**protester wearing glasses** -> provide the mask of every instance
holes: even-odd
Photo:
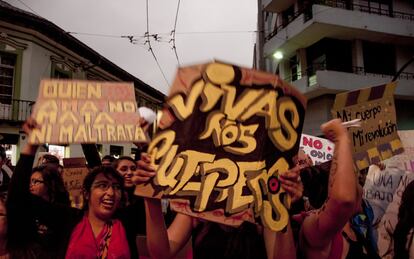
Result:
[[[138,258],[137,246],[132,246],[135,242],[136,235],[134,225],[137,219],[131,220],[126,210],[119,208],[124,196],[124,179],[114,168],[101,166],[94,169],[88,174],[83,183],[83,192],[85,203],[85,207],[81,210],[65,205],[51,202],[51,196],[46,194],[45,189],[49,189],[48,182],[43,170],[32,173],[32,168],[37,147],[29,144],[22,149],[20,158],[16,166],[15,173],[11,181],[7,205],[9,229],[8,234],[8,248],[19,258],[105,258],[110,259],[121,258]],[[35,122],[29,119],[23,127],[26,133],[30,135],[33,128],[37,126]],[[38,196],[32,192],[43,193]],[[39,221],[43,227],[39,230]],[[129,236],[135,240],[128,240]],[[33,191],[29,191],[29,185]]]

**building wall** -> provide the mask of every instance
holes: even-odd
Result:
[[[34,41],[18,39],[8,35],[8,37],[28,46],[22,51],[21,58],[21,69],[16,78],[21,82],[16,86],[18,94],[14,96],[15,99],[31,101],[36,101],[38,93],[39,86],[41,79],[50,78],[52,70],[56,63],[60,63],[59,58],[64,62],[68,62],[68,66],[69,66],[74,62],[81,62],[81,60],[75,61],[72,56],[69,62],[61,57],[62,49],[57,48],[46,42],[42,42],[41,45]],[[18,159],[21,148],[26,144],[27,139],[21,131],[21,125],[17,123],[11,124],[0,122],[0,133],[10,133],[19,135],[19,142],[14,148],[14,152],[12,155],[12,163],[15,164]],[[122,155],[131,155],[131,148],[135,148],[135,145],[128,143],[112,143],[114,144],[103,144],[101,154],[104,155],[110,154],[110,147],[112,145],[120,146],[124,149]],[[80,145],[70,145],[65,148],[65,153],[64,157],[83,157],[84,155]],[[86,73],[77,69],[73,67],[66,67],[71,71],[72,78],[81,79],[86,79]],[[59,60],[52,61],[50,57],[54,57]],[[102,75],[102,78],[107,78],[107,75]],[[30,39],[31,35],[26,38]]]
[[[332,107],[334,99],[334,95],[325,95],[309,100],[308,100],[303,131],[303,133],[315,136],[319,136],[323,134],[320,129],[320,125],[328,121],[332,118],[330,111]]]
[[[364,68],[363,42],[368,41],[393,45],[395,50],[395,71],[399,70],[414,54],[414,23],[408,19],[402,19],[398,17],[389,17],[385,15],[371,14],[362,12],[330,7],[322,5],[313,5],[313,18],[305,23],[303,13],[276,34],[265,42],[263,58],[267,61],[267,71],[274,74],[277,63],[271,55],[277,50],[285,51],[285,59],[279,63],[279,73],[281,78],[289,80],[290,75],[289,58],[293,55],[298,54],[298,50],[302,48],[299,56],[299,63],[309,66],[311,61],[306,60],[306,48],[325,38],[348,40],[352,43],[352,66]],[[364,73],[364,70],[358,73],[344,72],[321,69],[313,76],[309,77],[305,75],[291,83],[309,97],[303,133],[315,135],[320,135],[320,124],[332,118],[330,112],[334,99],[334,94],[345,91],[383,84],[391,81],[392,76],[388,75]],[[406,109],[414,106],[414,79],[411,74],[408,78],[400,78],[396,93],[396,99],[397,121],[399,129],[414,129],[414,109]],[[414,7],[412,1],[393,1],[393,11],[414,14]],[[273,31],[275,24],[268,22],[265,29],[266,33]],[[403,71],[409,73],[414,73],[414,62]],[[366,5],[367,1],[352,1],[356,4],[362,4]],[[272,19],[277,16],[281,17],[281,13],[277,14],[273,13]],[[297,3],[294,11],[299,11]],[[305,67],[301,66],[302,72]]]

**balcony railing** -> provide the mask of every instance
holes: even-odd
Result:
[[[315,75],[316,75],[316,71],[324,70],[328,70],[340,72],[351,73],[360,75],[377,77],[388,78],[392,79],[393,75],[389,74],[377,73],[371,72],[367,72],[365,68],[363,67],[354,66],[348,71],[341,71],[327,68],[325,63],[314,63],[314,64],[308,67],[305,71],[301,71],[297,73],[295,73],[288,77],[284,79],[285,81],[292,82],[300,79],[305,76],[311,77]],[[404,72],[399,75],[398,80],[414,80],[414,73],[406,72]]]
[[[414,14],[394,11],[387,6],[385,6],[389,8],[384,8],[384,4],[379,7],[369,5],[369,3],[363,4],[360,3],[356,4],[351,1],[337,0],[314,0],[311,4],[299,10],[290,16],[286,19],[270,33],[264,39],[269,40],[274,36],[302,14],[304,14],[304,23],[313,18],[312,7],[313,4],[323,5],[331,7],[344,9],[349,10],[353,10],[367,13],[396,18],[406,20],[414,21]]]
[[[34,102],[32,101],[21,100],[5,98],[0,98],[0,121],[5,121],[20,122],[24,121],[30,116],[31,112]]]

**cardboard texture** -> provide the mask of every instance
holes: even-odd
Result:
[[[397,84],[396,81],[388,84],[367,88],[339,94],[336,96],[332,112],[333,118],[340,118],[344,121],[349,121],[355,119],[360,118],[362,122],[361,128],[350,128],[348,130],[353,148],[353,154],[355,166],[359,170],[369,167],[369,165],[374,164],[391,157],[404,151],[399,137],[397,133],[396,115],[393,95]]]
[[[368,200],[373,208],[374,216],[374,229],[377,234],[376,239],[378,240],[377,244],[381,258],[393,258],[394,253],[393,250],[392,234],[398,221],[398,212],[401,201],[402,194],[409,183],[414,180],[414,130],[397,131],[404,146],[404,152],[394,156],[384,161],[385,170],[379,171],[378,167],[374,166],[370,167],[364,187],[364,198]]]
[[[148,152],[151,156],[153,165],[157,173],[151,182],[136,188],[136,195],[161,198],[172,198],[172,207],[182,213],[225,224],[237,226],[245,220],[259,223],[275,231],[281,230],[287,225],[289,200],[287,195],[281,187],[278,176],[293,166],[292,158],[298,151],[306,104],[306,98],[276,75],[216,62],[207,64],[179,68],[159,125],[160,130],[149,145]]]
[[[140,126],[133,84],[122,82],[100,82],[73,80],[50,80],[41,80],[39,89],[39,93],[32,116],[40,126],[40,129],[34,129],[28,141],[33,144],[40,144],[44,143],[55,144],[80,143],[141,142],[148,142],[147,137]]]
[[[89,171],[86,166],[86,162],[85,158],[63,158],[64,168],[62,176],[66,190],[69,192],[70,202],[71,200],[71,206],[77,208],[81,209],[83,206],[83,202],[82,187],[83,181]]]

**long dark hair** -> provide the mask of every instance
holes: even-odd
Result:
[[[110,166],[98,166],[93,169],[84,179],[83,183],[84,197],[84,201],[83,209],[86,210],[88,209],[88,202],[87,202],[89,197],[85,197],[91,193],[91,188],[93,183],[95,179],[99,174],[103,174],[106,178],[112,178],[116,180],[117,180],[121,187],[121,201],[125,200],[125,195],[124,180],[121,174],[114,168]]]
[[[130,161],[135,164],[136,162],[135,160],[128,156],[121,156],[121,157],[117,159],[112,162],[112,167],[116,169],[117,169],[117,168],[122,160],[125,160]]]
[[[36,167],[32,169],[32,173],[39,172],[42,176],[44,183],[47,188],[49,198],[49,202],[53,203],[57,203],[70,206],[69,194],[65,188],[63,180],[58,170],[58,166],[54,164],[43,164],[43,165]]]
[[[414,181],[411,181],[407,186],[404,191],[402,195],[401,202],[399,209],[398,216],[398,222],[396,226],[393,234],[394,246],[394,258],[402,259],[409,258],[409,253],[406,247],[407,241],[407,237],[410,231],[414,229],[414,208],[413,204],[414,200]]]

